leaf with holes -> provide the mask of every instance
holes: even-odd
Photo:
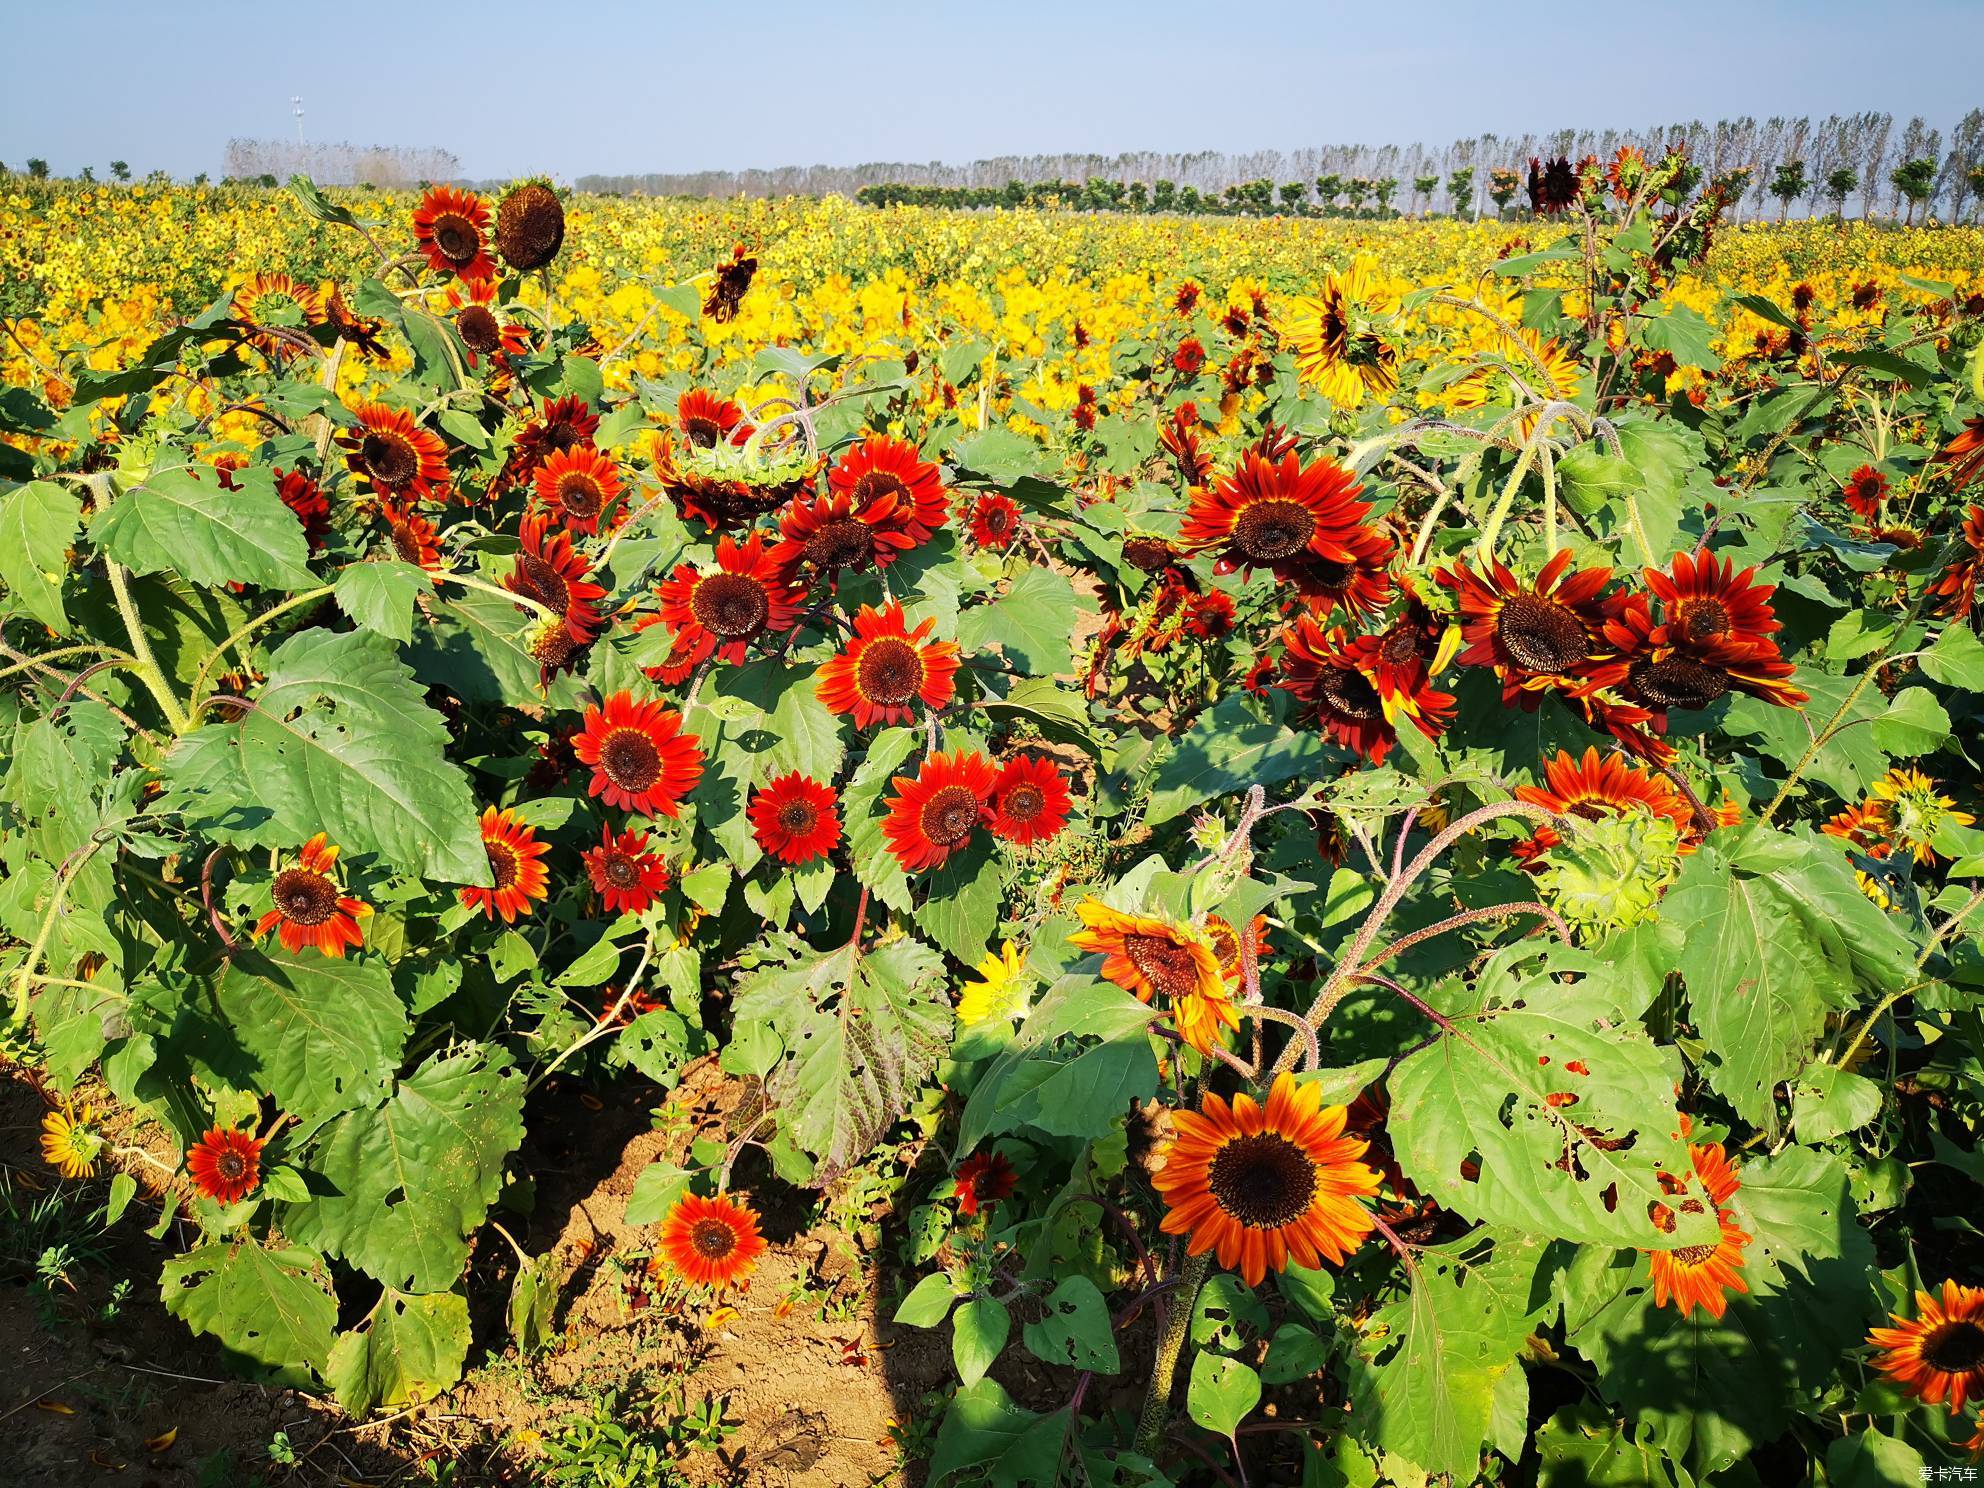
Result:
[[[179,467],[154,471],[113,503],[92,525],[91,538],[106,555],[139,574],[171,572],[204,586],[237,582],[289,590],[307,588],[318,582],[307,567],[308,549],[301,523],[277,495],[272,469],[252,466],[232,473],[233,489],[223,489],[217,470]]]
[[[471,1336],[466,1298],[451,1292],[411,1296],[388,1288],[364,1328],[340,1335],[330,1353],[324,1376],[347,1413],[360,1420],[378,1406],[398,1406],[428,1400],[459,1378]]]
[[[269,1250],[251,1241],[209,1243],[166,1262],[161,1279],[161,1295],[166,1308],[196,1332],[213,1336],[229,1349],[259,1363],[279,1369],[303,1365],[322,1371],[331,1351],[337,1309],[318,1255],[296,1248]]]
[[[410,1033],[409,1019],[384,966],[374,960],[329,959],[313,951],[265,955],[248,949],[232,958],[215,988],[215,1002],[227,1025],[209,1033],[210,1047],[237,1045],[259,1068],[259,1076],[284,1109],[308,1124],[357,1107],[374,1105],[385,1094]]]
[[[1040,1304],[1041,1316],[1023,1325],[1022,1337],[1027,1349],[1044,1362],[1105,1374],[1113,1374],[1121,1367],[1108,1308],[1096,1284],[1084,1275],[1065,1276]]]

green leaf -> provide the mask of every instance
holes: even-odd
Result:
[[[1712,371],[1720,368],[1721,362],[1713,348],[1715,329],[1700,313],[1686,304],[1671,301],[1660,315],[1647,318],[1640,323],[1639,332],[1644,344],[1652,350],[1669,352],[1678,364]]]
[[[1156,772],[1146,815],[1148,825],[1164,823],[1207,801],[1244,790],[1255,783],[1265,785],[1318,772],[1333,751],[1316,731],[1298,731],[1259,715],[1258,706],[1242,694],[1230,695],[1196,721],[1175,744]]]
[[[1717,846],[1706,847],[1689,860],[1661,913],[1689,929],[1675,968],[1685,977],[1692,1013],[1710,1053],[1710,1081],[1745,1119],[1765,1129],[1776,1127],[1775,1086],[1802,1070],[1825,1026],[1827,1012],[1854,1006],[1856,985],[1882,991],[1897,989],[1912,972],[1914,962],[1905,936],[1861,893],[1843,856],[1827,840],[1762,834],[1753,839],[1777,845],[1777,861],[1754,860],[1766,872],[1745,872]]]
[[[216,474],[182,467],[158,470],[113,502],[91,525],[92,540],[109,557],[140,574],[174,572],[195,583],[212,586],[235,581],[288,590],[306,588],[318,583],[307,567],[308,549],[301,523],[276,494],[272,470],[253,466],[234,473],[235,490],[223,490]]]
[[[341,570],[334,584],[334,595],[340,608],[358,625],[403,643],[412,640],[415,596],[432,590],[431,578],[421,569],[400,561],[354,563]]]
[[[1955,624],[1946,627],[1934,644],[1918,658],[1918,665],[1933,681],[1972,692],[1984,693],[1984,643],[1968,625]]]
[[[1879,1113],[1882,1103],[1882,1089],[1871,1080],[1829,1064],[1813,1063],[1799,1080],[1793,1103],[1793,1124],[1798,1141],[1807,1144],[1822,1143],[1866,1125]]]
[[[1832,1440],[1826,1450],[1826,1473],[1831,1488],[1911,1488],[1930,1478],[1932,1471],[1914,1446],[1884,1434],[1870,1425],[1858,1433]]]
[[[784,666],[772,659],[761,659],[739,667],[720,668],[710,679],[706,692],[721,721],[713,724],[699,713],[692,727],[702,735],[710,766],[698,795],[698,815],[741,873],[749,872],[763,856],[745,811],[753,794],[772,778],[795,771],[829,785],[840,775],[843,749],[840,721],[818,699],[813,669]]]
[[[1285,1323],[1275,1331],[1261,1371],[1263,1382],[1270,1385],[1291,1384],[1321,1373],[1327,1365],[1331,1350],[1329,1342],[1314,1330],[1295,1323]]]
[[[891,727],[874,736],[860,765],[842,795],[842,809],[849,861],[858,880],[886,905],[905,914],[911,911],[913,902],[907,875],[887,845],[882,827],[887,815],[882,803],[896,772],[903,768],[922,737],[916,730]]]
[[[925,899],[916,912],[917,923],[940,949],[968,965],[982,959],[998,922],[1003,893],[1001,863],[988,835],[983,834],[930,873],[924,881]]]
[[[540,666],[526,647],[524,639],[533,617],[497,596],[478,590],[455,593],[438,592],[430,602],[428,622],[418,627],[410,656],[416,675],[424,682],[443,685],[470,703],[496,703],[535,710],[549,703],[567,707],[576,696],[576,685],[569,676],[554,680],[549,699],[540,690]]]
[[[1793,680],[1812,696],[1805,710],[1775,707],[1747,695],[1733,700],[1724,718],[1723,730],[1734,739],[1755,739],[1758,751],[1789,767],[1806,755],[1817,720],[1829,719],[1843,704],[1855,680],[1801,668]],[[1876,742],[1871,726],[1879,696],[1875,691],[1872,701],[1864,692],[1836,730],[1808,767],[1808,774],[1846,800],[1859,800],[1888,768],[1887,758]]]
[[[19,607],[58,635],[68,634],[69,624],[61,586],[68,571],[68,550],[74,545],[81,521],[79,497],[55,482],[38,481],[15,488],[0,497],[0,580]]]
[[[1396,1156],[1409,1178],[1443,1205],[1466,1217],[1589,1243],[1642,1245],[1701,1243],[1715,1236],[1712,1215],[1683,1215],[1672,1238],[1654,1224],[1651,1213],[1672,1209],[1661,1175],[1691,1172],[1674,1107],[1674,1077],[1666,1055],[1607,998],[1596,976],[1568,986],[1544,975],[1493,991],[1479,1013],[1455,1017],[1453,1029],[1401,1062],[1390,1083]]]
[[[1025,476],[1046,473],[1055,463],[1053,457],[1034,441],[1007,427],[999,425],[960,439],[950,450],[950,459],[962,469],[986,476],[1001,484],[1009,484]],[[981,357],[972,357],[967,366],[976,366]]]
[[[912,938],[899,939],[864,952],[854,943],[828,953],[816,953],[788,937],[777,936],[764,963],[739,982],[734,1006],[738,1037],[755,1025],[777,1037],[782,1054],[767,1078],[767,1092],[781,1111],[783,1129],[814,1160],[823,1183],[864,1157],[881,1132],[905,1110],[910,1096],[933,1071],[950,1042],[952,1019],[939,956]]]
[[[512,1286],[507,1313],[508,1327],[520,1350],[528,1354],[543,1348],[552,1339],[559,1290],[557,1273],[552,1255],[520,1259]]]
[[[289,1235],[350,1261],[389,1287],[431,1292],[453,1286],[468,1255],[468,1236],[480,1225],[501,1187],[504,1163],[522,1140],[523,1080],[500,1053],[487,1060],[480,1051],[435,1056],[399,1085],[384,1106],[349,1113],[331,1124],[318,1142],[310,1165],[335,1191],[284,1211],[283,1224]]]
[[[1026,1348],[1043,1362],[1113,1375],[1121,1367],[1108,1308],[1096,1284],[1084,1275],[1071,1275],[1063,1278],[1043,1301],[1041,1317],[1024,1325],[1022,1335]]]
[[[105,1228],[115,1225],[126,1211],[137,1190],[136,1181],[128,1174],[119,1171],[112,1177],[109,1196],[106,1201],[103,1216],[103,1224]]]
[[[686,1192],[693,1177],[691,1172],[665,1161],[657,1161],[650,1164],[637,1176],[627,1204],[626,1223],[632,1227],[660,1222],[678,1199]]]
[[[1893,755],[1912,758],[1930,754],[1939,749],[1950,734],[1950,720],[1946,711],[1925,688],[1909,687],[1896,694],[1874,719],[1871,725],[1875,741],[1882,749]]]
[[[893,1319],[894,1323],[923,1328],[933,1328],[946,1319],[957,1296],[956,1287],[948,1274],[940,1272],[923,1277],[897,1308]]]
[[[1261,1400],[1262,1388],[1260,1376],[1248,1365],[1226,1356],[1201,1351],[1193,1360],[1187,1398],[1188,1412],[1194,1423],[1231,1439],[1239,1425]]]
[[[376,633],[311,630],[294,634],[275,652],[255,709],[235,723],[210,724],[181,738],[164,764],[170,802],[226,839],[290,847],[323,830],[352,856],[376,852],[396,868],[454,883],[487,885],[490,871],[467,778],[444,754],[450,734],[388,639]]]
[[[1083,975],[1061,978],[1043,994],[1012,1041],[978,1079],[959,1121],[959,1151],[974,1151],[987,1137],[1031,1127],[1053,1135],[1096,1137],[1110,1131],[1130,1102],[1148,1099],[1157,1087],[1158,1069],[1147,1029],[1156,1012],[1126,991]]]
[[[1685,1474],[1677,1481],[1675,1468],[1656,1451],[1636,1441],[1631,1432],[1594,1402],[1586,1401],[1558,1412],[1535,1434],[1539,1459],[1538,1488],[1690,1488]]]
[[[1255,1339],[1266,1333],[1269,1320],[1267,1310],[1253,1288],[1247,1286],[1242,1278],[1232,1273],[1220,1272],[1207,1279],[1195,1300],[1189,1335],[1192,1345],[1222,1352],[1240,1353]]]
[[[1068,577],[1040,566],[1023,571],[1003,596],[988,605],[972,609],[960,617],[957,641],[966,656],[995,647],[1016,667],[1035,678],[1071,673],[1075,667],[1071,641],[1082,606]]]
[[[396,1406],[428,1400],[458,1380],[470,1340],[467,1299],[453,1292],[409,1296],[388,1288],[364,1328],[340,1335],[332,1349],[324,1375],[346,1413],[360,1420],[378,1406]]]
[[[166,1262],[161,1277],[161,1294],[165,1307],[197,1333],[213,1336],[232,1351],[270,1367],[291,1368],[301,1364],[322,1372],[330,1354],[337,1309],[317,1255],[295,1247],[272,1251],[252,1242],[212,1242]]]
[[[961,1474],[973,1473],[972,1482],[983,1480],[995,1488],[1033,1488],[1057,1482],[1071,1420],[1066,1409],[1046,1417],[1015,1405],[996,1381],[982,1380],[955,1395],[939,1430],[929,1462],[927,1488],[942,1488]]]
[[[327,958],[313,951],[267,955],[246,949],[230,961],[216,988],[217,1006],[228,1027],[214,1032],[216,1041],[230,1038],[258,1064],[260,1079],[284,1109],[308,1124],[380,1100],[386,1091],[410,1033],[410,1024],[385,967],[377,962]]]
[[[952,1316],[952,1346],[953,1356],[966,1392],[975,1388],[1004,1347],[1010,1332],[1010,1317],[1004,1304],[993,1298],[978,1297],[965,1301]]]

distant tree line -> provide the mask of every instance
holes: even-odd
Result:
[[[452,152],[436,147],[359,146],[348,143],[316,143],[297,140],[236,138],[229,141],[225,153],[225,177],[239,182],[267,178],[279,183],[300,172],[322,185],[355,186],[367,185],[383,189],[408,189],[427,182],[452,180],[460,175],[460,161]]]
[[[1481,135],[1445,145],[1333,145],[1289,151],[1000,156],[955,166],[939,162],[796,166],[765,170],[580,176],[576,188],[597,193],[715,197],[848,195],[872,203],[908,202],[973,207],[1052,204],[1089,210],[1312,214],[1439,212],[1471,217],[1516,200],[1531,157],[1612,158],[1621,147],[1635,146],[1651,160],[1681,142],[1710,178],[1740,187],[1735,209],[1792,211],[1958,220],[1984,192],[1975,177],[1984,160],[1984,110],[1972,110],[1945,135],[1918,116],[1899,127],[1888,113],[1675,122],[1638,130],[1571,130],[1515,136]]]

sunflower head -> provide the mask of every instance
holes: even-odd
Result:
[[[1661,896],[1678,876],[1682,851],[1682,830],[1670,816],[1655,814],[1637,802],[1630,809],[1582,823],[1534,860],[1543,894],[1584,943],[1594,943],[1653,916]]]
[[[1010,1021],[1025,1011],[1029,989],[1023,970],[1027,951],[1007,940],[998,951],[989,953],[976,967],[979,980],[964,984],[960,989],[956,1014],[960,1026],[967,1028],[993,1020]]]
[[[40,1144],[45,1161],[58,1169],[64,1178],[77,1179],[92,1176],[107,1140],[96,1126],[94,1108],[87,1104],[78,1107],[66,1101],[59,1110],[50,1111],[43,1117]]]
[[[553,261],[563,245],[566,223],[563,205],[547,181],[533,178],[512,187],[501,200],[496,217],[495,237],[498,250],[508,266],[521,272],[541,268]]]

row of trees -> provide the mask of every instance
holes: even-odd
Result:
[[[1609,158],[1628,145],[1654,159],[1672,143],[1682,142],[1711,178],[1743,183],[1737,210],[1768,211],[1781,165],[1802,165],[1802,188],[1785,204],[1816,213],[1825,204],[1866,217],[1939,213],[1944,220],[1958,220],[1978,193],[1970,174],[1984,159],[1984,110],[1973,110],[1945,133],[1918,116],[1901,125],[1888,113],[1682,121],[1633,130],[1570,130],[1514,136],[1482,134],[1445,145],[1334,145],[1291,151],[1002,156],[955,165],[938,162],[795,166],[764,170],[581,176],[578,189],[608,193],[705,196],[857,195],[869,187],[868,200],[924,200],[920,194],[879,194],[883,188],[945,188],[959,204],[992,205],[1021,200],[1076,202],[1100,210],[1138,210],[1137,192],[1152,210],[1167,181],[1172,210],[1258,211],[1264,184],[1275,210],[1394,209],[1476,215],[1489,209],[1497,182],[1520,178],[1532,157]],[[1898,168],[1929,160],[1929,196],[1918,198],[1919,168],[1897,183]]]

